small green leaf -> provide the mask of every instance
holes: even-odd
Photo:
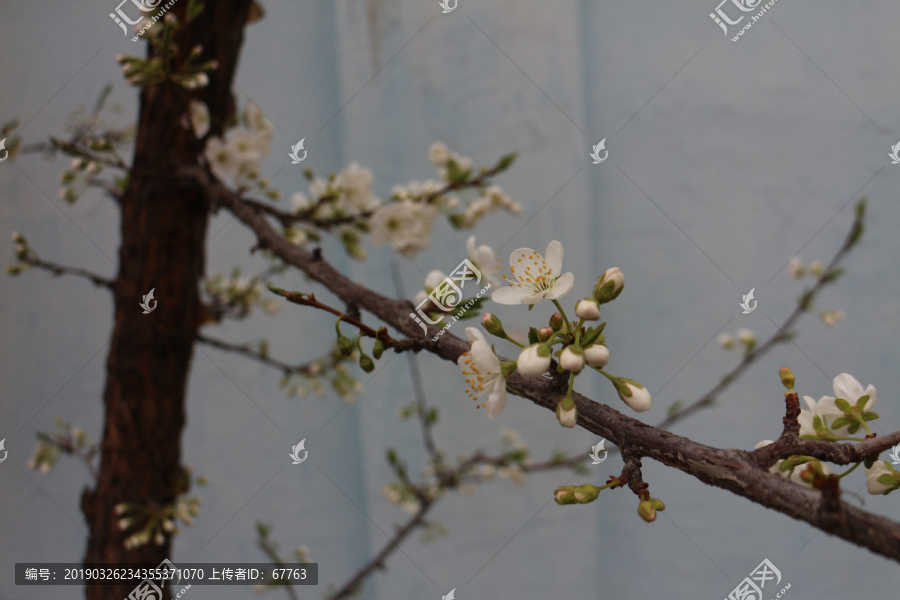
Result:
[[[848,431],[851,435],[856,433],[859,429],[860,427],[860,423],[855,421],[850,424]]]
[[[530,327],[528,333],[529,344],[535,344],[539,343],[539,334],[537,329],[533,327]]]
[[[862,419],[865,421],[871,421],[879,418],[879,414],[872,412],[867,412],[862,415]]]
[[[862,411],[864,408],[870,397],[870,395],[863,395],[857,400],[856,404],[856,408],[857,408]]]
[[[515,152],[502,156],[498,162],[495,168],[498,172],[500,171],[504,171],[510,167],[517,158],[517,154],[518,153]]]

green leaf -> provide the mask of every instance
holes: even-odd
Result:
[[[679,411],[683,405],[683,403],[680,399],[668,407],[667,411],[667,415],[671,416]]]
[[[860,423],[855,421],[850,425],[848,431],[850,434],[854,434],[858,431],[860,427]]]
[[[871,421],[879,418],[879,414],[872,412],[867,412],[862,415],[862,419],[865,421]]]
[[[851,411],[851,407],[850,403],[846,400],[842,398],[836,398],[835,401],[836,406],[840,409],[846,414]]]
[[[857,400],[856,404],[856,408],[857,408],[862,411],[865,407],[865,405],[868,401],[870,397],[870,395],[863,395]]]
[[[518,153],[515,152],[502,156],[498,162],[495,168],[498,172],[504,171],[510,167],[517,158],[517,154]]]
[[[824,425],[822,420],[820,416],[816,415],[817,416],[814,416],[813,424],[815,431],[819,431],[824,428]]]
[[[530,327],[528,333],[529,344],[535,344],[539,343],[539,334],[537,329],[533,327]]]

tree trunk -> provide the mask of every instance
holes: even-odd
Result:
[[[85,558],[86,564],[138,562],[156,565],[171,554],[171,537],[167,534],[162,545],[151,543],[126,551],[124,541],[133,531],[120,531],[115,506],[123,502],[154,506],[169,505],[184,488],[185,480],[180,463],[182,430],[185,424],[185,396],[195,336],[201,319],[199,284],[205,268],[205,246],[210,206],[196,183],[172,176],[177,166],[196,165],[199,147],[181,124],[191,97],[205,101],[210,109],[212,132],[217,133],[233,118],[232,81],[252,0],[221,0],[207,3],[205,11],[175,35],[179,64],[196,44],[203,47],[202,60],[216,59],[220,67],[210,74],[207,88],[190,91],[168,81],[141,90],[139,121],[131,176],[121,204],[121,243],[118,273],[114,285],[115,321],[107,364],[107,376],[104,393],[105,419],[99,477],[95,488],[84,490],[81,506],[90,530]],[[135,586],[87,585],[87,600],[123,600]],[[146,316],[137,304],[154,287],[157,308]],[[182,0],[172,10],[183,24],[188,0]]]

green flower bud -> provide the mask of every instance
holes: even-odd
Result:
[[[361,354],[359,361],[359,365],[365,372],[370,373],[374,370],[375,367],[374,362],[371,357],[365,354]]]
[[[489,333],[496,336],[506,338],[506,333],[500,320],[500,319],[491,313],[486,313],[482,315],[482,325]]]
[[[554,491],[554,500],[560,505],[576,504],[575,495],[575,487],[571,485],[561,486]]]
[[[555,332],[560,331],[564,324],[564,320],[561,313],[556,313],[550,317],[549,324],[550,328]]]
[[[384,342],[379,338],[375,342],[373,348],[373,355],[376,360],[381,358],[382,355],[385,348]]]
[[[649,500],[639,502],[638,515],[648,523],[655,521],[657,516],[656,511],[653,502]]]
[[[575,502],[582,504],[586,504],[596,500],[600,492],[601,489],[589,483],[587,483],[575,488],[574,493]]]
[[[616,268],[610,268],[599,277],[593,289],[593,294],[598,304],[602,304],[607,303],[615,299],[621,292],[624,286],[624,276],[620,269]]]
[[[782,383],[789,392],[793,391],[795,383],[795,377],[792,371],[787,367],[780,367],[779,372],[780,378]]]
[[[343,356],[350,356],[353,351],[353,342],[348,338],[342,335],[340,335],[337,340],[337,345],[339,350]]]

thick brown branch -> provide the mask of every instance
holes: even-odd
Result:
[[[610,407],[575,393],[574,397],[578,411],[578,425],[611,441],[636,456],[648,457],[692,475],[704,483],[724,489],[900,562],[900,524],[843,503],[840,519],[819,510],[822,499],[821,492],[810,490],[771,473],[761,467],[758,455],[743,450],[714,448],[648,425],[622,414]],[[255,209],[234,196],[216,182],[207,180],[211,195],[256,233],[259,245],[270,250],[286,262],[296,266],[321,283],[345,302],[363,308],[407,336],[420,337],[422,332],[417,323],[409,317],[413,307],[408,301],[387,298],[349,280],[320,258],[316,260],[311,253],[284,240]],[[562,394],[553,389],[550,382],[513,373],[507,381],[507,390],[550,410],[560,401]],[[468,343],[446,332],[435,342],[423,342],[424,348],[447,360],[455,362],[469,347]],[[851,446],[861,456],[900,442],[900,432]],[[827,453],[821,442],[797,441],[797,453],[812,456]],[[839,445],[827,444],[828,452],[845,454]],[[439,329],[428,327],[427,336],[434,336]]]

